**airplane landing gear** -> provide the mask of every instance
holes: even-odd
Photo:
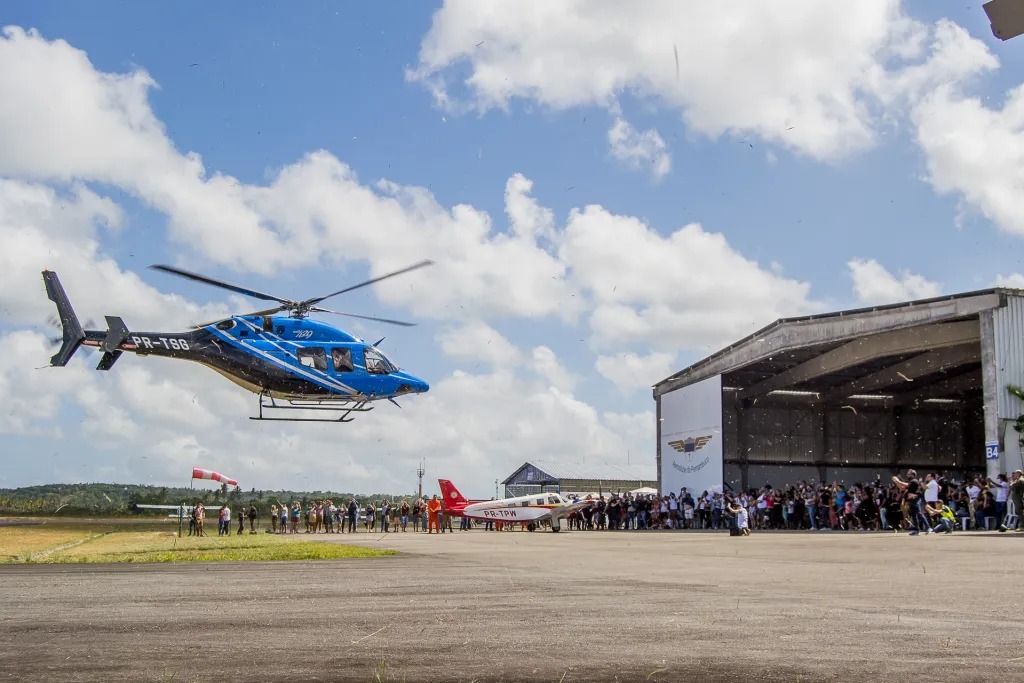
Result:
[[[530,533],[531,532],[535,531],[537,525],[533,522],[529,522],[527,525],[527,529]]]

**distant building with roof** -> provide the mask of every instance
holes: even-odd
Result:
[[[576,463],[546,459],[536,459],[525,462],[503,481],[506,498],[542,492],[575,493],[623,493],[639,488],[656,486],[658,478],[657,465],[653,463],[646,465],[621,465],[606,463]]]

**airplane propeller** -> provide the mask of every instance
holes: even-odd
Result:
[[[327,313],[404,326],[414,326],[414,323],[331,310],[316,305],[326,299],[364,287],[381,281],[435,263],[430,260],[425,260],[407,267],[345,288],[328,294],[298,301],[275,296],[168,265],[156,264],[149,266],[151,268],[262,300],[278,302],[282,305],[270,309],[244,314],[244,316],[263,316],[288,311],[292,317],[299,318],[305,317],[311,312]],[[196,325],[197,329],[221,321],[218,320]]]

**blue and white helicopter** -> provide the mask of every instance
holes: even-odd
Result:
[[[42,271],[47,294],[57,307],[63,334],[61,348],[51,359],[51,366],[65,367],[81,345],[103,350],[97,369],[107,372],[124,352],[197,361],[259,396],[259,415],[249,419],[294,421],[350,422],[354,413],[372,411],[374,402],[386,399],[396,404],[396,397],[427,392],[429,387],[426,381],[398,368],[378,347],[383,339],[373,344],[321,322],[307,319],[309,312],[329,313],[406,326],[412,323],[334,311],[318,306],[323,300],[432,264],[426,260],[406,268],[324,295],[296,302],[165,265],[152,265],[155,269],[259,299],[280,303],[277,307],[196,325],[190,333],[131,332],[120,317],[106,316],[107,330],[83,330],[55,271]],[[287,417],[264,417],[264,411],[326,411],[338,417],[300,417],[293,413],[284,413]],[[287,311],[287,316],[274,315]]]

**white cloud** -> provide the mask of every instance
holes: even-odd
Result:
[[[100,229],[119,229],[123,223],[122,211],[108,198],[102,198],[81,185],[64,194],[42,185],[0,178],[0,239],[5,247],[0,252],[0,272],[4,272],[5,286],[0,287],[0,310],[8,323],[40,324],[55,315],[55,308],[45,294],[41,271],[46,268],[56,271],[77,314],[83,323],[92,321],[102,328],[104,315],[121,315],[130,328],[155,327],[159,329],[175,328],[227,315],[228,309],[222,305],[197,305],[177,296],[163,294],[146,284],[137,275],[122,270],[100,247]]]
[[[661,136],[656,130],[652,129],[640,132],[622,118],[617,118],[609,129],[608,138],[611,155],[621,161],[628,167],[634,169],[649,167],[654,179],[661,179],[671,170],[671,157]]]
[[[929,181],[938,192],[956,194],[1007,232],[1024,236],[1024,84],[1011,90],[1002,108],[988,108],[977,98],[962,97],[952,88],[941,88],[919,105],[914,113],[919,143],[926,154]]]
[[[92,180],[116,185],[148,201],[170,216],[177,236],[185,243],[193,242],[207,253],[220,253],[225,261],[262,272],[294,254],[239,198],[236,180],[218,175],[207,179],[199,156],[178,154],[148,104],[148,91],[156,83],[141,69],[127,74],[107,74],[96,71],[85,54],[62,41],[46,41],[36,32],[5,26],[0,43],[0,111],[0,173],[48,181]]]
[[[1014,273],[1008,276],[998,275],[993,286],[1000,287],[1022,289],[1024,289],[1024,274]]]
[[[566,392],[571,392],[576,385],[576,377],[565,368],[552,350],[544,345],[533,348],[532,355],[532,367],[551,387]]]
[[[905,270],[896,277],[875,260],[853,259],[847,263],[853,282],[854,292],[859,302],[868,305],[895,303],[910,300],[931,298],[941,295],[941,285],[922,276]]]
[[[599,373],[611,381],[620,391],[627,393],[639,390],[649,391],[652,385],[668,376],[675,370],[676,357],[674,353],[653,352],[646,355],[638,355],[634,353],[626,353],[615,355],[602,355],[597,358],[595,366]]]
[[[564,287],[565,268],[544,244],[546,213],[533,209],[529,180],[513,175],[506,190],[512,232],[496,231],[488,214],[466,205],[442,207],[427,190],[381,180],[372,186],[361,183],[352,169],[325,151],[314,152],[280,169],[268,185],[250,185],[216,173],[209,177],[199,155],[178,153],[150,106],[147,93],[156,84],[143,70],[118,75],[96,71],[84,53],[59,40],[49,41],[35,33],[8,26],[0,39],[0,157],[0,175],[47,181],[101,182],[121,188],[168,215],[171,236],[208,260],[251,272],[271,273],[281,268],[368,260],[374,276],[428,257],[439,262],[430,273],[376,285],[376,291],[384,303],[413,305],[422,316],[453,317],[456,305],[475,313],[533,316],[555,315],[569,321],[579,310]]]
[[[707,350],[741,337],[778,318],[817,310],[818,304],[809,300],[809,285],[765,269],[735,251],[722,234],[710,233],[697,224],[687,225],[664,237],[635,217],[615,215],[597,205],[571,211],[559,256],[573,266],[573,278],[592,298],[593,309],[589,319],[595,345],[601,348],[621,348],[633,342],[645,342],[667,350]]]
[[[880,108],[937,81],[937,75],[972,67],[963,60],[977,60],[978,50],[963,41],[941,44],[941,50],[927,51],[928,39],[944,32],[947,21],[930,28],[903,15],[899,0],[848,3],[840,15],[823,3],[800,0],[753,3],[736,1],[656,3],[533,2],[507,3],[479,0],[446,0],[421,43],[418,63],[406,76],[430,87],[440,105],[452,110],[506,108],[516,98],[533,100],[556,109],[593,105],[616,111],[621,96],[633,93],[679,112],[690,130],[713,137],[727,133],[752,134],[818,159],[835,159],[874,143]]]
[[[480,321],[474,321],[446,329],[437,335],[442,352],[450,358],[464,362],[485,363],[498,368],[514,368],[521,360],[522,354],[510,341],[487,324]]]

